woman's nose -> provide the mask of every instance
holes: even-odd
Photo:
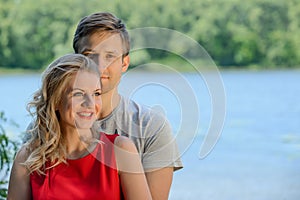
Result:
[[[92,95],[86,94],[84,96],[84,100],[82,105],[85,107],[93,107],[95,103],[94,97]]]

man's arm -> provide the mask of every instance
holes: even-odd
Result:
[[[164,116],[157,114],[153,114],[151,120],[148,124],[149,124],[148,131],[145,135],[150,136],[146,140],[144,151],[142,155],[142,159],[146,177],[150,191],[154,200],[167,200],[169,196],[170,189],[172,184],[173,176],[174,171],[182,168],[182,165],[179,152],[176,141],[172,134],[172,130],[170,124]]]
[[[119,173],[122,190],[125,199],[132,200],[152,200],[150,190],[148,186],[142,164],[141,163],[140,157],[133,142],[128,138],[120,136],[115,139],[115,153],[117,165]]]
[[[150,191],[152,195],[153,200],[167,200],[169,195],[170,189],[172,183],[173,175],[173,167],[164,167],[166,168],[157,169],[152,171],[146,172],[146,177]]]

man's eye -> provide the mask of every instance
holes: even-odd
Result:
[[[99,54],[93,53],[85,53],[83,54],[92,60],[97,64],[98,64],[98,62]]]
[[[106,59],[112,59],[116,57],[114,54],[106,54]]]
[[[98,58],[99,54],[91,53],[87,55],[89,58]]]

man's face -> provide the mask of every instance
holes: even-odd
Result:
[[[119,34],[99,35],[98,33],[94,33],[89,39],[89,46],[83,50],[82,54],[83,54],[93,59],[98,65],[101,74],[102,94],[109,92],[117,88],[121,78],[122,73],[126,71],[128,67],[129,63],[129,56],[125,56],[123,59],[123,53],[122,42],[121,38]]]

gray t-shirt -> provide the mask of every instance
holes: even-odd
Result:
[[[145,171],[158,168],[167,167],[174,167],[174,170],[182,168],[182,164],[176,141],[172,134],[171,126],[165,117],[151,108],[143,105],[138,104],[132,100],[122,97],[121,98],[120,102],[110,115],[103,119],[97,121],[97,126],[100,130],[102,132],[109,134],[113,134],[117,132],[119,134],[130,138],[134,143],[141,157],[143,166]]]

